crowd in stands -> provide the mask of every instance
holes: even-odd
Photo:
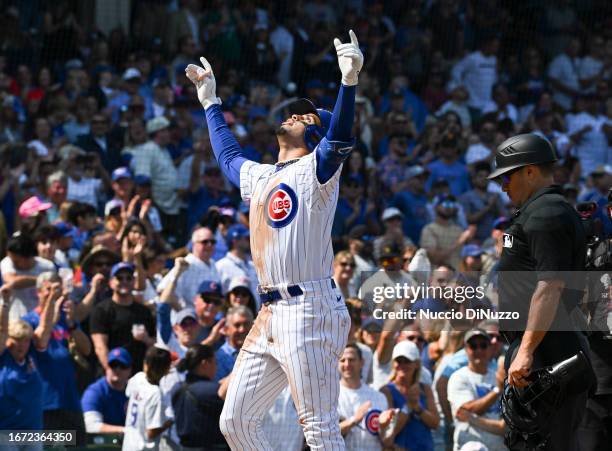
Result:
[[[499,327],[494,321],[380,320],[373,318],[373,289],[390,282],[446,287],[484,286],[486,297],[465,303],[429,296],[392,302],[414,311],[446,312],[471,307],[491,312],[496,310],[496,266],[503,244],[503,232],[514,211],[501,187],[486,178],[493,171],[495,146],[514,134],[532,132],[551,140],[559,156],[553,175],[571,204],[595,202],[603,233],[612,233],[612,224],[604,211],[612,178],[612,4],[606,1],[402,0],[361,0],[274,2],[251,0],[132,0],[128,25],[103,32],[92,17],[94,0],[0,0],[0,161],[0,429],[75,429],[78,443],[116,436],[127,451],[156,446],[166,449],[228,449],[217,425],[233,364],[261,306],[255,269],[250,257],[249,206],[223,176],[212,153],[204,113],[193,86],[184,73],[185,66],[204,54],[214,67],[225,119],[250,159],[271,164],[277,161],[276,129],[290,100],[306,96],[321,108],[332,108],[340,78],[332,39],[350,28],[356,31],[365,59],[356,96],[355,147],[342,169],[339,199],[331,233],[336,254],[332,274],[351,311],[353,329],[339,363],[341,428],[349,450],[404,449],[502,450],[504,425],[497,404],[504,375]],[[304,447],[299,418],[287,389],[275,401],[262,425],[274,450],[301,451]]]

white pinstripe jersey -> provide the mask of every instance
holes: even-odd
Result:
[[[240,177],[240,185],[241,195],[244,200],[250,200],[250,234],[251,250],[260,285],[265,286],[282,286],[328,278],[332,275],[333,252],[331,240],[331,230],[338,198],[339,181],[342,165],[325,184],[320,184],[316,175],[316,150],[294,162],[278,169],[276,165],[266,165],[248,161],[241,166]]]

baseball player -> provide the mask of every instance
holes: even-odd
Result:
[[[307,99],[299,99],[289,106],[291,115],[281,124],[276,133],[279,145],[279,161],[275,165],[261,164],[247,160],[224,120],[211,66],[205,58],[200,58],[204,68],[189,64],[185,73],[196,85],[199,99],[204,107],[213,150],[223,172],[233,184],[240,187],[242,199],[250,201],[251,252],[260,284],[259,291],[263,306],[237,358],[220,422],[221,429],[233,450],[272,450],[261,428],[263,416],[282,390],[288,385],[309,447],[313,450],[344,450],[337,410],[339,383],[337,364],[346,344],[350,320],[342,295],[331,278],[333,257],[330,232],[338,197],[339,180],[342,164],[350,154],[354,142],[351,133],[354,117],[355,91],[363,59],[355,34],[350,30],[350,43],[342,44],[339,39],[334,39],[342,80],[333,112],[318,109]]]

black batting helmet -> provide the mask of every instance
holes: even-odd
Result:
[[[548,163],[557,161],[557,156],[553,146],[547,139],[533,133],[517,135],[509,138],[499,145],[495,153],[496,170],[489,175],[487,179],[495,179],[503,174],[518,168],[529,165]]]

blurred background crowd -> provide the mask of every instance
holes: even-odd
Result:
[[[369,289],[359,290],[364,280],[370,287],[390,280],[439,286],[484,285],[490,289],[476,308],[495,310],[495,267],[502,246],[501,237],[513,210],[499,185],[489,181],[495,147],[512,134],[534,132],[551,140],[560,157],[553,174],[571,203],[592,202],[590,214],[601,219],[600,233],[612,234],[612,224],[605,212],[612,175],[612,4],[604,0],[385,0],[358,0],[274,2],[251,0],[136,0],[119,2],[87,0],[0,0],[0,135],[0,298],[0,429],[75,429],[81,441],[126,435],[127,449],[139,449],[138,430],[153,431],[142,439],[168,448],[225,446],[216,426],[226,378],[258,311],[257,278],[249,256],[249,207],[222,175],[212,153],[202,107],[183,69],[204,54],[214,67],[225,119],[250,159],[268,163],[277,162],[276,130],[288,101],[307,96],[319,107],[332,109],[340,78],[332,38],[354,29],[366,58],[356,97],[355,149],[343,167],[338,205],[332,231],[335,252],[334,277],[351,308],[354,327],[339,369],[345,389],[382,388],[384,399],[349,397],[342,412],[349,449],[445,449],[486,449],[503,449],[496,389],[502,376],[497,373],[501,345],[497,325],[444,321],[410,325],[372,321]],[[288,391],[277,400],[264,424],[278,449],[303,449],[299,424]],[[147,378],[134,381],[161,393],[149,416],[128,411],[129,377],[144,369]],[[382,404],[376,410],[402,409],[372,443],[355,438],[370,435],[372,403]],[[427,297],[416,301],[411,308],[445,312],[457,306]],[[199,414],[206,425],[194,439],[182,421]],[[202,413],[186,388],[194,384],[194,397],[211,400]],[[485,399],[475,411],[461,408],[474,399]]]

